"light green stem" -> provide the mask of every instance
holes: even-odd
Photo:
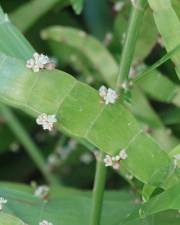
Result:
[[[10,128],[14,133],[24,147],[27,152],[35,163],[41,172],[44,176],[47,181],[51,184],[57,185],[59,183],[57,178],[46,169],[45,163],[43,157],[40,153],[40,151],[37,147],[33,142],[29,136],[24,128],[9,108],[4,105],[0,105],[0,111],[7,123]]]
[[[142,20],[144,12],[144,9],[147,2],[147,0],[136,0],[136,4],[133,8],[130,19],[125,43],[121,57],[120,68],[117,80],[116,89],[117,91],[120,87],[120,84],[128,78],[129,71],[132,61],[139,30]],[[105,154],[101,151],[99,160],[97,162],[95,180],[93,192],[92,209],[92,211],[90,217],[90,225],[100,225],[101,214],[102,208],[104,189],[106,177],[106,169],[103,162],[104,156]]]
[[[121,83],[127,80],[128,78],[130,67],[132,62],[136,44],[138,36],[139,31],[142,23],[144,13],[144,9],[146,5],[147,1],[148,0],[138,0],[134,2],[136,3],[135,4],[132,9],[131,16],[129,22],[128,30],[127,30],[125,42],[122,53],[121,57],[120,66],[119,72],[117,80],[116,89],[117,90],[121,87]]]
[[[103,161],[105,154],[106,153],[100,152],[99,159],[98,157],[96,168],[96,172],[94,186],[93,193],[92,206],[92,210],[90,220],[90,225],[99,225],[100,223],[102,207],[104,191],[104,189],[106,178],[106,168]]]

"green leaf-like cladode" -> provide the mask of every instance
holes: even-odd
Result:
[[[0,56],[1,65],[0,86],[0,100],[5,103],[19,108],[25,110],[30,114],[36,116],[44,112],[48,114],[56,114],[59,122],[58,127],[70,135],[85,139],[103,151],[112,154],[116,154],[122,149],[127,149],[128,157],[125,163],[130,172],[144,182],[149,182],[158,185],[163,182],[164,178],[168,175],[172,168],[172,164],[165,152],[161,150],[158,144],[149,136],[143,133],[136,120],[119,101],[113,105],[105,105],[100,98],[97,91],[85,84],[78,81],[71,76],[61,71],[56,70],[51,72],[46,71],[35,73],[25,67],[25,63],[18,59],[6,56],[2,54]],[[144,145],[147,148],[144,150]]]

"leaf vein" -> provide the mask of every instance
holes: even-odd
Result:
[[[78,82],[79,81],[75,80],[71,88],[68,92],[60,102],[60,104],[59,104],[55,113],[57,115],[59,112],[60,108],[64,102],[65,100],[71,93],[77,84]]]
[[[95,124],[98,119],[101,115],[105,109],[106,107],[106,105],[104,105],[104,108],[103,106],[97,115],[96,115],[94,119],[90,124],[90,125],[87,129],[85,133],[84,138],[88,138],[88,135],[92,128]]]

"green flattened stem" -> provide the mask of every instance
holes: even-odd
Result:
[[[3,105],[0,105],[0,111],[2,115],[5,119],[7,123],[10,128],[14,133],[19,140],[21,144],[25,147],[25,149],[27,152],[39,169],[44,176],[47,181],[51,184],[56,185],[59,183],[57,178],[46,169],[45,164],[43,157],[40,153],[40,151],[37,147],[33,142],[22,125],[20,123],[14,115],[9,108]]]
[[[106,168],[103,161],[104,159],[105,153],[101,152],[100,153],[97,161],[96,170],[95,179],[93,191],[92,209],[91,214],[90,221],[90,225],[99,225],[100,223],[102,207],[104,191],[104,189],[106,178]]]
[[[128,28],[126,36],[125,42],[121,56],[120,67],[117,80],[116,89],[117,91],[120,87],[121,83],[127,80],[129,73],[130,68],[135,50],[137,40],[139,31],[140,29],[144,13],[145,5],[146,7],[147,0],[137,0],[133,6],[130,19]]]

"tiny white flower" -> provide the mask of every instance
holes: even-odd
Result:
[[[114,164],[113,162],[113,169],[115,170],[119,170],[120,168],[120,163],[119,162],[115,162]]]
[[[7,203],[7,200],[5,198],[1,197],[0,198],[0,212],[3,208],[3,205]]]
[[[47,114],[43,113],[41,115],[40,114],[36,120],[37,124],[39,125],[43,125],[47,120]]]
[[[106,167],[114,165],[113,164],[112,157],[109,155],[105,155],[104,162]]]
[[[33,55],[35,61],[38,61],[39,55],[36,51]]]
[[[37,62],[40,68],[43,69],[45,64],[49,63],[49,58],[46,56],[42,54],[40,54],[38,59]]]
[[[48,115],[48,120],[50,123],[54,123],[58,121],[57,120],[55,115]]]
[[[47,69],[51,70],[55,68],[55,64],[49,59],[49,57],[43,54],[38,54],[36,51],[33,55],[33,57],[27,60],[26,67],[33,70],[34,72],[38,72],[42,69]]]
[[[99,89],[99,94],[103,99],[107,94],[107,88],[105,86],[101,86]]]
[[[104,159],[105,166],[108,167],[110,166],[114,168],[112,169],[119,170],[120,166],[120,159],[119,155],[114,156],[106,155]]]
[[[120,158],[120,159],[125,160],[128,156],[125,149],[122,149],[119,154]]]
[[[36,122],[38,125],[42,125],[43,129],[46,130],[52,131],[54,123],[58,122],[57,121],[56,116],[54,115],[48,115],[45,113],[40,114],[37,118],[36,121]]]
[[[117,12],[121,11],[121,10],[123,7],[125,3],[123,2],[116,2],[113,7],[114,11]]]
[[[34,65],[33,70],[35,72],[39,72],[40,71],[40,67],[38,65]]]
[[[44,220],[40,222],[39,225],[54,225],[52,223],[47,221],[48,220]]]
[[[36,67],[40,68],[38,69],[43,69],[45,64],[47,64],[49,62],[49,58],[46,56],[42,54],[34,53],[33,57],[34,57]]]
[[[99,90],[99,94],[101,98],[102,97],[105,102],[105,104],[110,104],[108,103],[114,104],[116,100],[118,97],[117,93],[113,90],[110,88],[107,89],[105,86],[101,86]]]
[[[115,161],[119,161],[120,160],[120,156],[118,155],[115,156]]]
[[[116,157],[114,156],[111,157],[112,161],[116,161]]]
[[[34,192],[34,195],[38,197],[43,199],[47,198],[48,194],[49,196],[49,191],[50,191],[49,187],[45,185],[40,185],[42,186],[38,186]]]
[[[49,63],[45,64],[44,68],[50,71],[55,69],[56,65],[54,62]]]
[[[26,67],[31,69],[32,68],[34,67],[34,61],[31,57],[31,59],[27,60]]]
[[[125,149],[124,149],[122,150],[121,150],[119,154],[114,156],[106,155],[105,154],[104,162],[106,167],[110,166],[114,168],[112,169],[119,170],[120,166],[120,161],[125,159],[127,158],[127,154]]]
[[[110,88],[108,88],[107,94],[104,99],[105,100],[105,104],[110,104],[108,103],[114,104],[116,100],[118,97],[117,93],[113,90]]]

